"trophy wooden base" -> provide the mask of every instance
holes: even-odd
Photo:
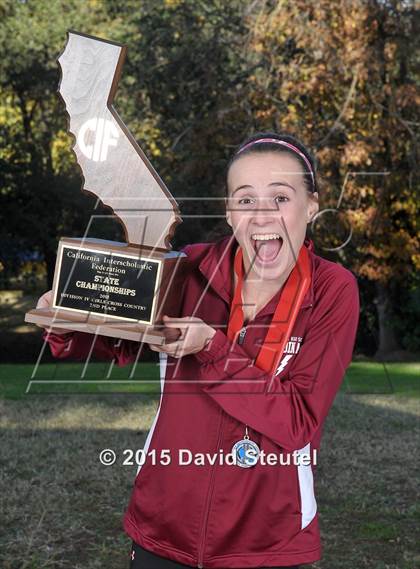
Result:
[[[136,322],[131,323],[126,320],[120,320],[114,319],[101,321],[96,318],[86,318],[86,315],[77,315],[61,310],[47,309],[33,309],[25,314],[25,321],[31,323],[38,325],[44,328],[62,328],[67,330],[83,332],[96,335],[100,335],[159,345],[163,345],[168,341],[172,341],[176,338],[168,339],[162,331],[163,327],[142,325]]]
[[[25,321],[46,328],[58,328],[160,345],[174,341],[179,335],[180,331],[166,329],[165,335],[162,319],[164,314],[176,318],[179,314],[182,286],[185,279],[185,254],[175,252],[167,253],[103,240],[64,238],[60,240],[53,286],[53,301],[49,308],[34,308],[25,314]]]

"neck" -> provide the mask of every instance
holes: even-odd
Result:
[[[290,273],[293,267],[291,267],[287,274],[284,273],[279,279],[271,280],[265,280],[258,276],[253,274],[250,272],[244,280],[242,284],[242,299],[244,304],[243,309],[245,323],[253,320],[258,313],[278,292],[282,288]],[[235,273],[234,275],[234,284],[235,290],[237,285],[237,278]]]
[[[243,292],[251,295],[253,292],[257,295],[266,297],[270,295],[272,296],[281,289],[289,276],[294,266],[294,264],[287,267],[285,271],[276,279],[265,279],[251,269],[248,260],[244,258],[244,267],[245,271],[243,285]]]
[[[259,278],[253,278],[249,274],[248,277],[244,279],[242,289],[244,294],[251,295],[254,293],[259,296],[266,296],[270,295],[272,296],[281,289],[286,279],[266,280]]]

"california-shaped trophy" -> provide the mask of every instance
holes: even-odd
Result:
[[[25,320],[46,327],[63,328],[127,339],[161,344],[165,342],[161,321],[163,314],[178,316],[179,293],[184,277],[185,255],[171,251],[170,240],[177,224],[181,222],[178,205],[144,153],[134,139],[112,105],[126,52],[126,46],[75,32],[68,32],[68,40],[65,48],[58,60],[61,67],[61,78],[59,89],[69,117],[69,131],[75,138],[74,151],[83,176],[83,190],[91,192],[113,211],[124,228],[126,243],[87,238],[62,238],[59,243],[53,285],[53,305],[47,309],[34,309],[25,314]]]

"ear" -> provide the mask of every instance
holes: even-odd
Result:
[[[229,206],[229,199],[225,197],[224,199],[225,203],[225,212],[226,220],[229,226],[232,227],[231,216],[231,214]]]
[[[310,196],[309,198],[307,210],[307,223],[309,224],[313,219],[319,210],[319,196],[318,192],[313,192]]]

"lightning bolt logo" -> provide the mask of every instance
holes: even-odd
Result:
[[[289,354],[285,356],[284,356],[281,361],[276,371],[275,376],[279,375],[284,369],[289,361],[293,356],[293,354]]]

